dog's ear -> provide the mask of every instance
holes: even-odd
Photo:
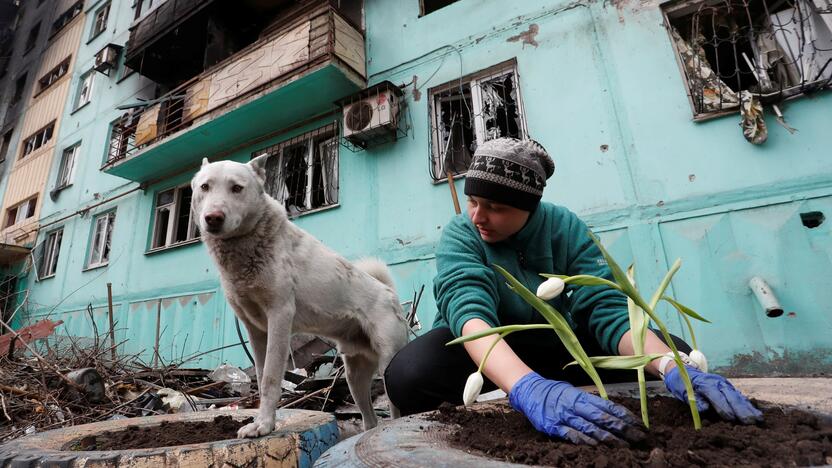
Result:
[[[270,155],[267,152],[253,159],[247,164],[251,167],[261,183],[261,184],[265,185],[266,175],[266,164],[268,159]]]
[[[205,157],[202,159],[202,163],[201,166],[205,166],[209,164],[209,161],[207,157]]]

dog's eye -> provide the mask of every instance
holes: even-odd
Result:
[[[207,183],[202,183],[200,187],[202,191],[208,191],[209,187]]]
[[[240,193],[243,189],[243,187],[239,185],[236,184],[232,186],[231,191],[234,193]]]

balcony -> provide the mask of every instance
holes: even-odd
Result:
[[[261,38],[148,104],[123,115],[113,126],[107,160],[101,168],[104,172],[138,182],[155,180],[195,165],[205,156],[224,154],[299,122],[335,109],[335,101],[366,86],[366,78],[363,34],[327,0],[306,2],[302,11],[295,10],[278,19]],[[168,63],[168,67],[177,67],[176,63]]]

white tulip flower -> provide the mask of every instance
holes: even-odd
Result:
[[[544,300],[550,300],[560,295],[564,289],[565,285],[564,281],[561,279],[556,277],[552,277],[541,283],[536,292],[537,297]]]
[[[480,394],[483,384],[483,378],[481,372],[474,372],[467,379],[463,394],[463,402],[466,407],[474,403]]]
[[[689,355],[690,360],[695,363],[699,370],[703,372],[708,372],[708,363],[705,355],[700,351],[694,348]]]

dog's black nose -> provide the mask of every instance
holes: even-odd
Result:
[[[218,211],[207,213],[204,217],[205,221],[209,230],[216,230],[222,227],[225,217],[223,213]]]

